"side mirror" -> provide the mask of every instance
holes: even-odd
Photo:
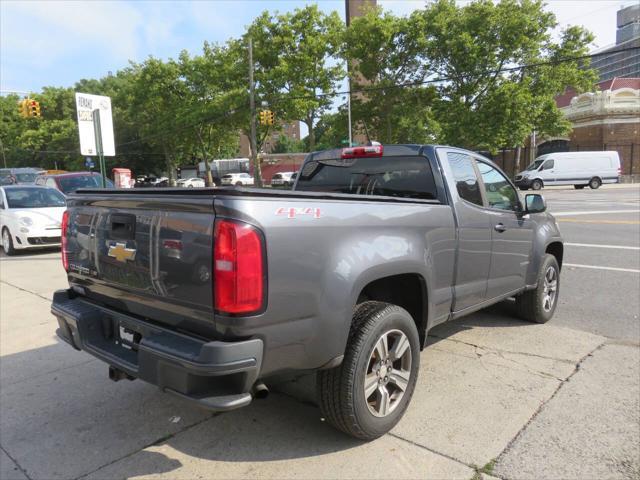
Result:
[[[529,214],[537,213],[541,213],[547,210],[546,203],[543,196],[539,194],[527,194],[525,197],[525,213],[531,213]]]

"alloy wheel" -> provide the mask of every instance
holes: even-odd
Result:
[[[551,311],[555,303],[557,294],[557,284],[558,282],[556,269],[552,266],[546,270],[544,279],[543,294],[542,303],[543,309],[547,312]]]
[[[394,411],[400,403],[409,384],[411,373],[412,353],[409,339],[402,331],[393,329],[382,334],[376,343],[370,356],[364,381],[364,392],[369,412],[376,417],[385,417]]]

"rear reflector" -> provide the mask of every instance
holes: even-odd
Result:
[[[264,248],[261,236],[258,230],[250,225],[244,223],[222,219],[216,220],[214,236],[214,289],[215,307],[217,311],[230,314],[246,314],[259,312],[264,306]]]
[[[346,159],[354,158],[375,157],[381,157],[383,154],[383,145],[375,145],[373,146],[367,146],[351,147],[342,149],[342,153],[341,158]]]
[[[68,244],[67,237],[69,218],[69,213],[66,209],[63,213],[61,227],[61,253],[62,263],[65,270],[68,271],[69,267],[68,256],[68,250],[67,246]]]

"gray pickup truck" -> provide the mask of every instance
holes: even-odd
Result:
[[[340,430],[362,439],[373,439],[390,430],[399,421],[412,397],[427,333],[434,326],[514,296],[520,316],[535,323],[550,320],[557,305],[563,245],[558,228],[540,195],[530,194],[522,202],[514,186],[494,163],[472,152],[451,147],[411,145],[373,145],[312,153],[304,160],[292,191],[236,188],[190,189],[86,190],[70,195],[63,223],[63,262],[71,288],[55,292],[52,311],[59,323],[58,335],[72,346],[107,362],[112,380],[140,378],[201,407],[219,412],[245,406],[268,391],[265,383],[284,375],[317,371],[318,400],[325,419]]]

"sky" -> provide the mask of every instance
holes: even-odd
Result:
[[[240,36],[248,24],[263,10],[289,11],[309,3],[316,3],[325,11],[337,10],[344,18],[344,0],[322,0],[315,2],[300,0],[195,0],[168,1],[154,0],[111,1],[51,0],[0,0],[0,89],[4,95],[10,91],[25,92],[38,92],[44,86],[71,86],[80,78],[97,78],[127,66],[130,60],[140,62],[150,55],[162,58],[176,57],[183,48],[194,54],[200,51],[204,41],[223,42],[230,38]],[[596,35],[595,48],[615,43],[615,15],[618,8],[634,3],[628,0],[557,0],[548,2],[547,8],[555,13],[561,27],[571,24],[582,24]],[[398,14],[407,14],[425,4],[425,0],[378,0],[379,5]]]

